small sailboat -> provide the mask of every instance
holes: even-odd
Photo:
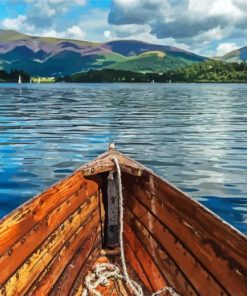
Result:
[[[155,83],[154,79],[153,81],[152,79],[151,83]]]
[[[37,84],[38,83],[39,85],[41,80],[39,76]]]
[[[18,84],[21,84],[22,83],[20,74],[18,80]]]
[[[169,83],[172,83],[171,79],[170,81],[169,79]]]
[[[32,78],[30,78],[30,83],[32,83]]]
[[[226,295],[247,296],[247,237],[200,204],[141,164],[116,151],[113,144],[108,151],[83,166],[66,178],[58,182],[18,208],[0,221],[0,295],[52,295],[75,296],[88,295],[117,296],[150,295],[156,291],[161,296],[191,296]],[[120,277],[119,272],[127,274],[135,283],[133,288],[125,275]]]

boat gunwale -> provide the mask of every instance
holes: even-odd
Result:
[[[92,176],[102,173],[111,171],[116,169],[116,165],[112,160],[113,157],[117,157],[121,170],[124,172],[132,174],[136,176],[141,176],[145,173],[153,175],[171,189],[178,193],[180,198],[186,199],[196,206],[206,214],[210,214],[219,222],[225,225],[231,231],[243,239],[247,240],[247,236],[232,225],[223,219],[218,215],[208,208],[201,203],[194,199],[189,195],[181,190],[177,187],[161,176],[155,173],[152,169],[148,168],[137,161],[125,155],[114,149],[109,149],[109,150],[101,154],[97,157],[81,166],[65,178],[59,180],[39,193],[32,197],[9,213],[4,216],[0,219],[0,231],[1,233],[1,228],[4,223],[8,219],[14,218],[15,214],[20,211],[27,206],[32,204],[32,202],[40,197],[49,190],[61,184],[77,174],[80,173],[86,178]]]

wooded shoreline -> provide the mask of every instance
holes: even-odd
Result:
[[[82,83],[112,83],[116,82],[129,83],[150,83],[154,82],[159,83],[177,83],[181,82],[190,83],[247,83],[247,62],[237,63],[225,63],[218,61],[205,61],[207,62],[197,63],[189,66],[174,70],[170,70],[163,73],[145,73],[111,69],[101,69],[103,70],[92,69],[86,72],[76,73],[70,76],[60,77],[55,77],[53,82]],[[20,75],[22,78],[22,82],[30,82],[32,79],[31,75],[21,70],[13,70],[9,73],[2,70],[0,72],[0,82],[17,82]],[[45,82],[50,82],[49,78],[42,80]]]

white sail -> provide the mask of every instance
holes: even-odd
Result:
[[[38,79],[38,84],[40,84],[40,76]]]
[[[19,74],[18,84],[21,84],[22,83],[21,78],[21,76]]]

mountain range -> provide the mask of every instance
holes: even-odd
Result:
[[[164,71],[171,70],[207,60],[208,58],[175,47],[151,44],[134,40],[120,40],[103,43],[91,42],[67,39],[63,39],[48,37],[38,37],[25,35],[12,30],[0,30],[0,70],[10,71],[12,69],[21,69],[33,76],[52,76],[56,77],[69,75],[80,72],[84,72],[93,69],[107,69],[126,70],[146,73],[150,72],[163,73]],[[224,57],[227,60],[241,59],[246,57],[247,53],[247,46],[244,50],[240,50],[229,54]]]

